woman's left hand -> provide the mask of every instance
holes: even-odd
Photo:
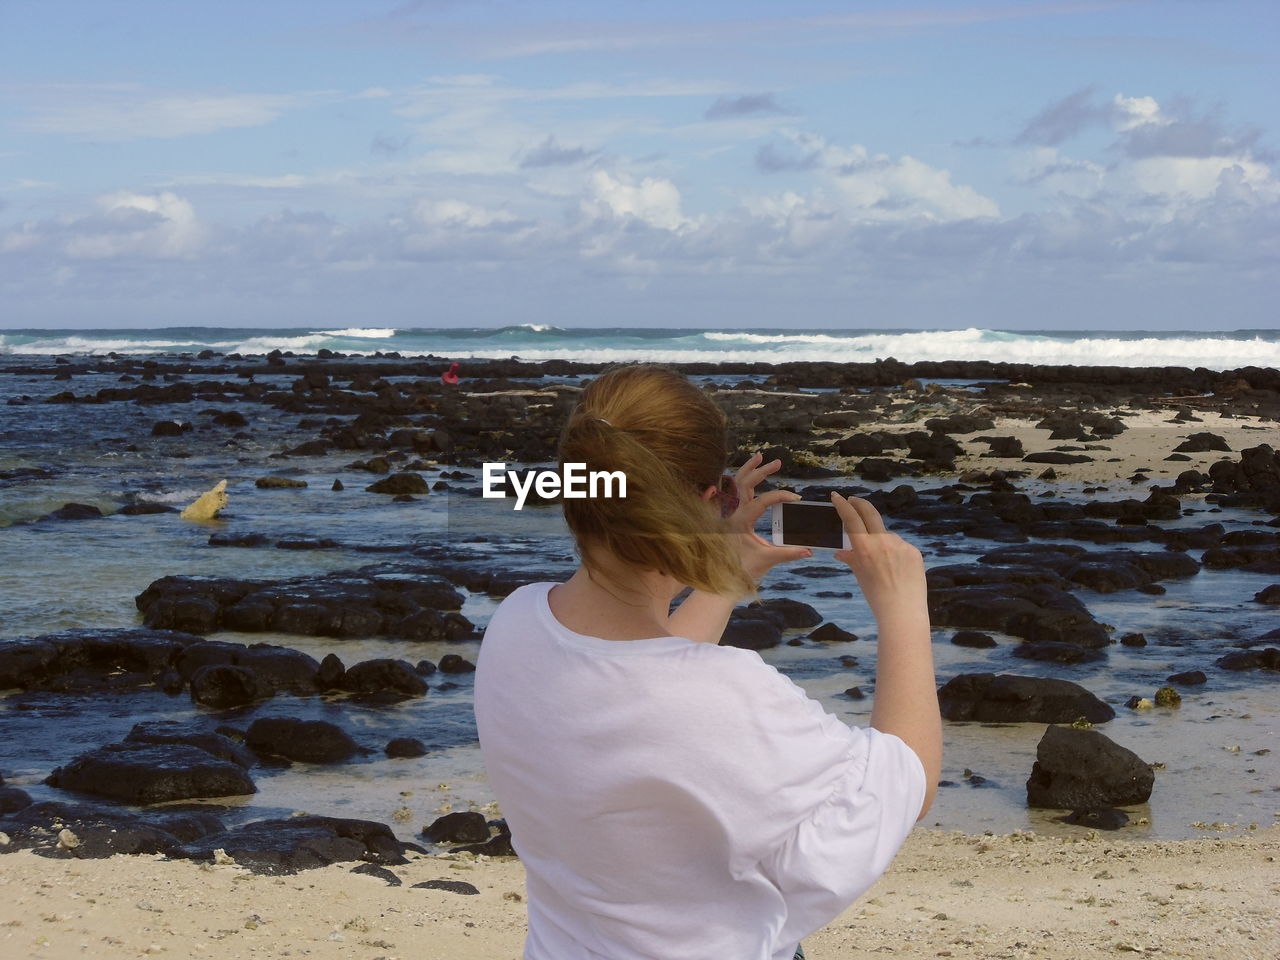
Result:
[[[755,525],[766,510],[778,503],[802,499],[799,494],[782,490],[774,490],[757,497],[754,489],[761,481],[781,468],[781,460],[762,463],[762,455],[756,452],[737,472],[734,478],[739,497],[739,506],[728,518],[728,522],[738,536],[739,553],[744,570],[754,580],[758,580],[776,565],[783,562],[811,557],[813,552],[807,547],[779,546],[765,540],[755,533]]]

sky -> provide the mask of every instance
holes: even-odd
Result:
[[[609,326],[1226,330],[1280,326],[1280,159],[1276,141],[1280,5],[1271,0],[1120,2],[669,2],[452,2],[65,0],[0,2],[0,327],[309,326]]]

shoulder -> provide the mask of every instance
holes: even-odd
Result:
[[[547,592],[555,584],[548,582],[539,582],[522,585],[518,587],[500,601],[490,618],[490,622],[513,616],[527,616],[532,614]]]

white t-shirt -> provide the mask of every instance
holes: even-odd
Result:
[[[486,771],[526,870],[529,924],[525,960],[790,960],[797,942],[835,917],[869,887],[889,865],[917,819],[927,787],[924,768],[914,751],[895,735],[847,726],[753,652],[673,636],[615,642],[570,631],[556,620],[546,600],[553,583],[537,583],[516,589],[496,610],[483,637],[475,680],[475,712]]]

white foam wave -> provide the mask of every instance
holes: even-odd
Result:
[[[368,339],[383,339],[395,336],[398,331],[394,328],[345,328],[347,329],[314,331],[312,332],[329,337],[344,337]]]
[[[147,353],[167,353],[208,348],[225,349],[233,345],[229,342],[193,344],[185,341],[133,339],[95,339],[72,336],[43,339],[25,343],[10,343],[6,337],[0,334],[0,354],[49,356],[62,354],[99,355],[115,352],[124,354]]]
[[[870,334],[854,336],[813,333],[788,333],[758,334],[743,332],[708,332],[703,334],[704,339],[715,342],[730,342],[748,344],[836,344],[846,349],[873,351],[897,344],[910,345],[923,338],[927,338],[932,342],[966,343],[980,341],[987,331],[974,328],[958,331],[928,331],[899,334]]]
[[[981,331],[939,331],[840,337],[827,335],[793,336],[780,335],[780,341],[766,340],[774,349],[749,348],[676,348],[660,342],[633,346],[572,346],[569,342],[553,348],[528,348],[515,351],[524,360],[566,359],[587,362],[813,362],[817,361],[864,362],[892,356],[901,362],[963,360],[1059,365],[1139,367],[1162,366],[1204,367],[1217,370],[1251,366],[1280,368],[1280,342],[1203,337],[1122,339],[1116,338],[1089,338],[1071,340],[1031,335],[999,341],[981,339]],[[452,347],[449,355],[457,359],[495,356],[492,346],[478,344],[470,350],[459,344]]]
[[[313,353],[326,346],[332,341],[332,335],[325,333],[313,333],[304,335],[291,337],[278,337],[269,336],[249,338],[230,347],[231,352],[246,354],[264,354],[276,350],[300,353]]]

